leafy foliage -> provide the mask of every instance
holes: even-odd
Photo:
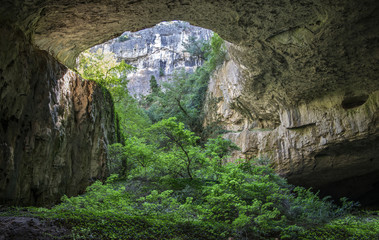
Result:
[[[151,96],[147,96],[147,98],[150,98],[152,103],[149,107],[147,112],[153,122],[159,121],[163,119],[175,116],[180,120],[190,124],[192,119],[196,118],[196,114],[197,112],[194,108],[190,106],[191,93],[192,89],[187,79],[188,74],[183,70],[182,71],[174,73],[173,78],[169,83],[162,83],[162,85],[164,92],[159,89],[152,92]]]
[[[126,34],[122,35],[118,37],[118,42],[124,42],[130,40],[130,37]]]
[[[214,172],[218,172],[220,177],[215,181],[207,177],[202,177],[199,171],[194,171],[194,179],[184,178],[180,179],[167,176],[150,177],[148,181],[141,172],[141,177],[135,176],[127,180],[122,180],[113,174],[104,184],[98,181],[88,188],[84,195],[70,198],[63,196],[61,204],[51,209],[30,209],[33,213],[43,217],[65,219],[66,223],[72,225],[75,238],[96,239],[216,239],[222,238],[249,239],[371,239],[379,233],[377,218],[367,217],[363,219],[346,215],[347,209],[343,206],[339,207],[307,190],[299,188],[294,193],[291,186],[266,166],[257,166],[246,163],[237,164],[229,163],[216,168],[207,168],[211,172],[206,176],[210,176]],[[315,211],[305,215],[293,215],[291,208],[301,206],[310,209],[303,203],[315,202],[319,211],[333,213],[323,216],[322,220]],[[212,167],[208,158],[204,164]],[[320,219],[317,223],[313,222],[315,216]],[[338,237],[333,238],[335,231]],[[300,190],[305,194],[297,194]],[[200,166],[195,170],[202,170]],[[359,224],[364,224],[362,228]]]
[[[135,68],[127,64],[123,60],[118,63],[113,53],[109,52],[104,52],[99,48],[94,54],[88,50],[83,52],[79,57],[79,65],[78,70],[83,78],[95,81],[106,88],[110,91],[113,97],[115,102],[117,102],[124,97],[127,92],[125,89],[127,89],[127,83],[126,74],[129,72],[134,70]]]
[[[165,160],[174,160],[177,167],[176,171],[179,175],[184,176],[184,172],[186,172],[187,176],[192,179],[193,177],[192,170],[194,165],[200,164],[203,159],[201,151],[197,145],[196,147],[196,143],[199,138],[194,135],[194,133],[184,128],[184,123],[176,123],[176,118],[168,118],[170,119],[165,119],[155,124],[150,127],[149,131],[153,133],[153,136],[156,136],[162,147],[164,148],[166,156],[165,155]]]
[[[152,75],[150,79],[150,87],[152,91],[153,94],[157,94],[160,90],[160,88],[158,84],[154,75]]]
[[[212,37],[211,40],[211,52],[210,52],[208,60],[205,67],[208,68],[209,72],[213,72],[217,67],[218,66],[223,63],[226,53],[225,44],[224,46],[224,41],[219,35],[215,33]]]
[[[115,110],[119,117],[119,122],[120,128],[124,137],[121,142],[125,141],[128,136],[143,136],[144,132],[140,130],[147,128],[152,124],[148,116],[144,110],[140,108],[139,104],[136,99],[132,98],[129,94],[125,94],[125,95],[120,101],[115,103]]]
[[[229,141],[225,141],[221,136],[216,137],[218,138],[210,138],[205,145],[205,154],[210,160],[213,164],[216,164],[221,167],[221,166],[226,163],[222,161],[228,156],[228,153],[232,150],[238,150],[238,147]]]
[[[258,166],[242,160],[237,163],[225,163],[229,152],[235,148],[229,141],[222,138],[211,139],[202,147],[197,144],[198,137],[184,127],[183,123],[177,122],[175,118],[169,118],[154,124],[146,130],[145,137],[128,137],[124,145],[119,144],[111,146],[121,157],[120,175],[112,175],[104,184],[98,181],[89,187],[84,195],[70,198],[63,196],[61,204],[51,209],[33,209],[40,215],[44,217],[65,219],[72,226],[76,238],[99,239],[202,239],[234,238],[239,239],[272,239],[276,238],[287,239],[314,239],[308,236],[330,236],[332,230],[341,231],[340,235],[347,239],[352,236],[361,236],[371,230],[378,234],[377,224],[367,222],[364,228],[354,227],[354,221],[347,230],[343,227],[348,218],[344,217],[356,205],[343,199],[341,206],[337,206],[326,198],[322,199],[309,190],[299,187],[294,188],[265,164]]]
[[[129,95],[127,87],[128,80],[127,80],[126,76],[128,72],[135,70],[135,68],[122,61],[118,63],[113,53],[109,52],[103,52],[99,49],[93,53],[88,50],[82,53],[79,57],[79,65],[78,70],[82,77],[88,79],[95,81],[105,88],[110,92],[115,103],[115,111],[118,117],[116,126],[119,126],[122,137],[120,137],[119,141],[124,141],[124,138],[129,135],[136,136],[140,135],[139,129],[148,127],[150,125],[150,121],[144,110],[140,108],[138,102]]]

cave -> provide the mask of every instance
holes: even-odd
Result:
[[[0,200],[2,204],[23,205],[46,205],[57,201],[63,194],[72,195],[78,194],[95,179],[105,178],[106,145],[114,140],[114,118],[111,103],[97,85],[83,80],[75,72],[75,60],[79,53],[88,48],[120,35],[125,31],[136,31],[150,27],[162,21],[181,20],[216,32],[230,43],[228,47],[230,60],[218,74],[220,81],[214,85],[214,92],[219,84],[234,86],[223,93],[221,105],[242,104],[247,115],[234,109],[236,120],[215,112],[210,105],[207,122],[219,121],[226,130],[237,130],[225,135],[240,146],[243,153],[258,155],[269,154],[273,161],[276,171],[289,179],[291,183],[317,187],[336,194],[347,182],[351,189],[341,191],[357,198],[370,196],[370,204],[378,204],[378,181],[379,162],[376,157],[379,152],[378,132],[379,104],[379,2],[374,0],[352,1],[325,1],[321,0],[293,1],[224,0],[220,1],[190,1],[184,0],[90,1],[29,1],[16,0],[3,2],[0,9],[1,26],[0,91]],[[366,192],[360,188],[360,183],[368,186]],[[327,177],[320,179],[320,173],[326,173]],[[350,184],[354,178],[361,182]],[[347,94],[358,97],[346,98]]]

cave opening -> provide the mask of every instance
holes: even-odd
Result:
[[[214,33],[210,30],[191,25],[189,22],[174,20],[176,21],[167,21],[159,23],[153,27],[134,32],[126,31],[119,36],[101,44],[92,47],[86,51],[93,53],[100,51],[99,55],[110,54],[118,62],[124,61],[127,64],[131,65],[135,69],[120,74],[125,76],[128,82],[127,89],[132,97],[139,98],[143,97],[152,92],[149,81],[153,77],[159,86],[173,78],[174,72],[178,72],[183,69],[186,73],[194,73],[197,67],[202,66],[209,54],[210,40]],[[83,54],[82,52],[76,61],[78,63]]]
[[[345,192],[363,196],[372,203],[378,183],[377,139],[378,105],[377,65],[378,27],[377,1],[340,3],[316,1],[301,3],[294,1],[280,3],[248,1],[110,1],[52,1],[27,2],[17,0],[5,2],[0,8],[1,32],[0,50],[5,53],[0,57],[0,128],[0,195],[1,203],[23,205],[40,205],[53,204],[65,193],[64,203],[70,204],[77,201],[78,205],[67,208],[83,210],[83,198],[91,198],[101,203],[113,203],[126,191],[136,193],[158,170],[162,172],[169,170],[178,178],[162,178],[160,183],[179,191],[178,198],[184,212],[192,206],[190,201],[179,197],[191,193],[196,203],[199,186],[219,188],[234,185],[225,192],[240,188],[240,193],[248,189],[240,187],[259,182],[259,186],[249,186],[259,190],[248,193],[255,195],[268,182],[257,176],[251,177],[254,181],[219,184],[224,178],[219,179],[200,165],[204,152],[186,151],[176,145],[172,134],[165,139],[157,139],[152,135],[144,136],[126,145],[136,154],[122,154],[110,164],[120,164],[123,171],[133,170],[135,165],[139,165],[141,175],[119,192],[117,187],[106,190],[98,181],[90,189],[105,190],[100,194],[89,194],[69,200],[69,197],[82,193],[86,187],[96,179],[106,181],[107,146],[114,142],[125,140],[125,136],[116,133],[122,121],[114,113],[118,100],[129,102],[122,111],[135,111],[136,117],[125,124],[128,134],[144,129],[155,131],[165,128],[184,134],[190,146],[194,140],[180,125],[170,120],[152,128],[143,121],[148,113],[137,110],[131,98],[119,99],[111,96],[94,82],[82,80],[75,72],[66,68],[75,69],[78,54],[89,47],[121,34],[124,28],[135,32],[165,20],[182,19],[213,30],[230,42],[230,54],[225,56],[229,60],[214,86],[214,105],[209,106],[207,123],[217,120],[225,129],[214,128],[239,143],[249,155],[268,154],[275,159],[273,165],[279,173],[297,180],[296,184],[317,182],[319,177],[324,176],[322,188],[333,193],[346,186],[351,188]],[[220,217],[208,211],[207,219],[232,222],[234,226],[245,227],[232,233],[243,232],[251,236],[257,233],[278,238],[287,233],[282,228],[251,230],[249,223],[257,218],[249,212],[236,220],[241,200],[230,195],[212,195],[203,202],[209,208],[231,210]],[[145,85],[150,87],[146,94],[157,93],[154,97],[145,100],[147,106],[162,95],[159,89],[175,64],[161,60],[156,63],[158,69],[151,70],[146,60],[141,65],[146,71]],[[163,206],[154,209],[152,199],[168,200],[175,208],[176,203],[163,188],[156,192],[146,192],[132,208],[122,208],[123,214],[131,209],[142,209],[140,220],[151,210],[166,209],[155,216],[174,213]],[[201,99],[185,104],[186,93],[172,91],[176,94],[173,102],[185,121],[191,120]],[[278,213],[296,220],[303,208],[308,215],[302,223],[312,228],[315,220],[309,204],[303,206],[301,200],[291,202],[293,211]],[[252,120],[227,107],[235,98],[242,101],[251,118],[261,119],[263,129]],[[151,149],[152,144],[167,147],[158,158],[168,166],[158,168],[151,167],[158,154]],[[213,168],[222,168],[223,155],[213,154],[207,158],[216,159]],[[157,105],[153,116],[157,121],[173,107],[162,111]],[[134,41],[129,34],[122,34],[116,41],[121,44]],[[346,154],[327,152],[344,142]],[[192,234],[197,234],[199,229],[190,224],[201,219],[199,214],[194,222],[186,221]],[[159,45],[164,48],[171,43],[167,36],[160,36]],[[343,95],[351,89],[362,94],[357,97],[348,98]],[[310,195],[305,192],[290,193],[286,198]],[[287,231],[297,236],[302,230],[295,226]],[[174,154],[166,154],[172,146],[183,152]],[[125,152],[125,146],[116,145],[112,151]],[[208,146],[217,146],[224,140],[216,138]],[[183,64],[185,68],[197,63],[195,58]],[[258,166],[268,177],[273,170]],[[191,164],[199,164],[197,171],[191,171]],[[271,214],[277,214],[276,210],[264,205]],[[199,182],[196,176],[213,178]],[[196,94],[207,90],[200,84]],[[141,52],[138,46],[133,46],[132,53]],[[84,231],[94,226],[77,226]],[[105,184],[114,184],[114,178],[109,178]],[[236,174],[248,169],[232,169]],[[138,87],[130,87],[130,91],[139,92]],[[190,89],[185,81],[183,90]],[[328,188],[334,182],[337,188]],[[216,189],[209,194],[221,193]],[[200,74],[210,75],[206,70]],[[359,184],[368,184],[364,189]],[[154,235],[155,240],[163,237]],[[262,207],[257,201],[255,207]],[[183,229],[176,226],[171,229]]]

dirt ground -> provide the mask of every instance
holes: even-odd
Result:
[[[41,220],[37,218],[29,217],[0,217],[0,240],[39,240],[62,239],[72,239],[71,231],[63,227],[59,226],[52,221],[46,220]]]

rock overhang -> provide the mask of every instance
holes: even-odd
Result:
[[[277,82],[286,90],[284,95],[292,102],[307,101],[335,90],[353,91],[363,88],[365,92],[378,89],[377,79],[378,71],[376,67],[379,62],[379,47],[377,32],[379,32],[378,3],[372,0],[360,1],[291,1],[209,1],[154,1],[150,0],[130,1],[27,1],[16,1],[1,11],[5,20],[15,21],[23,31],[31,33],[31,40],[39,49],[47,51],[62,63],[71,68],[75,68],[75,59],[81,51],[119,35],[126,30],[135,31],[150,27],[160,22],[170,20],[183,20],[195,25],[215,31],[228,41],[244,49],[233,51],[240,63],[248,70],[244,77],[254,79],[246,90],[255,92],[254,97],[259,98],[274,90],[269,88],[270,83]],[[245,99],[250,102],[255,99]]]

